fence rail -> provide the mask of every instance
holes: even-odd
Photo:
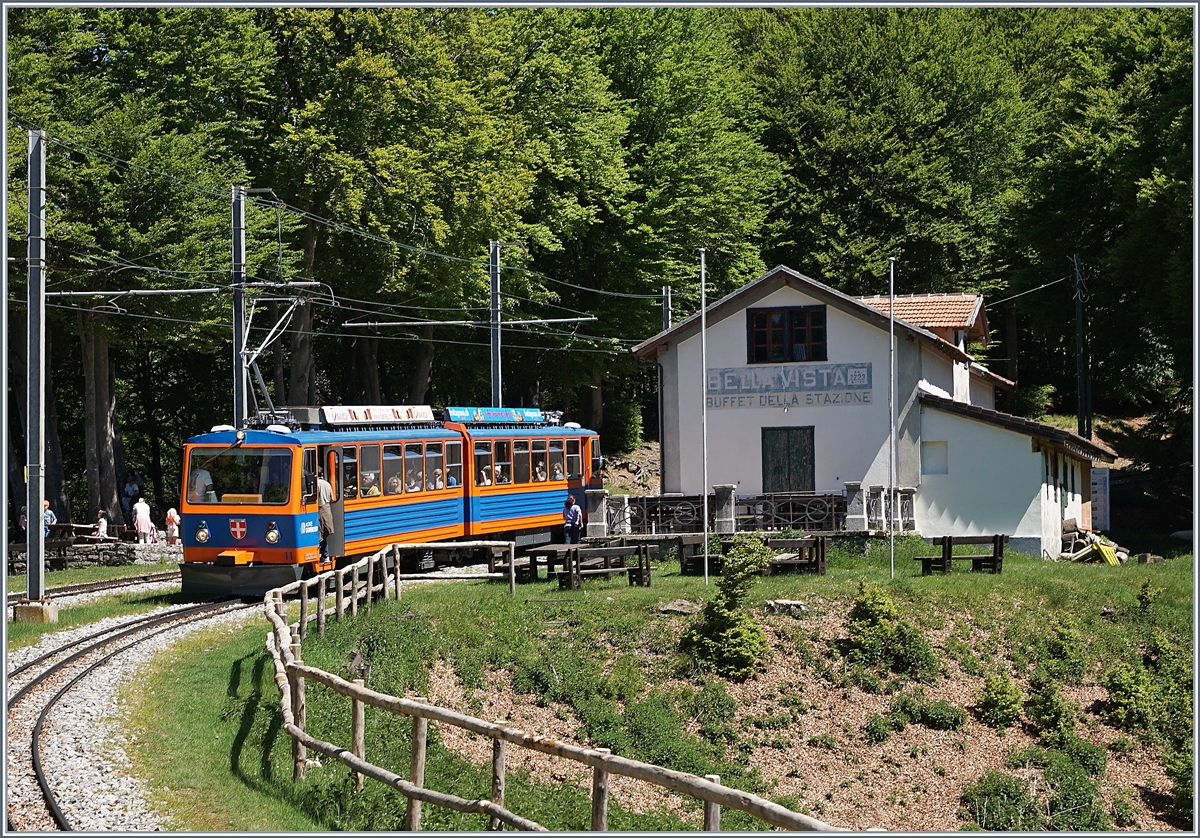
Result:
[[[846,529],[846,500],[843,495],[831,493],[771,493],[736,498],[737,530],[789,529],[809,531],[834,531]],[[641,534],[662,533],[700,533],[703,528],[703,498],[699,495],[678,495],[674,496],[630,496],[627,504],[608,502],[607,507],[608,532]],[[716,496],[707,496],[710,530],[716,518]]]
[[[264,610],[271,627],[265,645],[273,659],[283,725],[293,742],[293,777],[299,780],[305,777],[308,748],[340,761],[356,773],[355,789],[361,789],[363,776],[394,788],[409,800],[404,829],[414,831],[420,829],[421,803],[488,816],[493,830],[504,824],[521,831],[545,831],[543,826],[504,808],[506,744],[588,765],[593,770],[591,827],[594,832],[607,830],[608,777],[615,774],[646,782],[704,800],[705,830],[718,831],[721,806],[742,810],[775,827],[803,831],[845,831],[755,795],[720,785],[718,775],[699,776],[617,756],[604,749],[589,749],[479,719],[417,699],[400,698],[371,690],[360,680],[350,681],[303,663],[302,646],[309,622],[315,621],[322,635],[330,612],[337,619],[356,616],[361,599],[366,608],[377,598],[389,599],[393,585],[398,597],[402,580],[395,561],[396,574],[389,574],[388,559],[409,545],[392,545],[349,566],[270,591],[264,596]],[[452,726],[493,739],[491,800],[471,800],[424,788],[425,756],[430,722]],[[365,759],[365,707],[413,719],[413,750],[408,780]],[[308,682],[317,683],[351,700],[351,744],[349,749],[314,737],[306,731],[306,691]],[[289,625],[284,595],[299,594],[299,619]],[[325,608],[331,582],[336,603],[333,612]],[[308,604],[314,587],[316,591],[316,614]],[[469,578],[505,578],[501,573]]]

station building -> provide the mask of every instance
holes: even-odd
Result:
[[[848,530],[883,530],[889,471],[889,297],[851,297],[782,265],[707,307],[707,369],[701,370],[700,312],[634,347],[634,354],[659,366],[663,493],[702,494],[702,399],[708,399],[708,485],[737,484],[737,495],[807,492],[846,494]],[[1090,471],[1094,462],[1112,463],[1113,453],[1075,434],[995,410],[995,391],[1013,383],[983,367],[968,351],[969,344],[986,342],[988,331],[982,296],[971,294],[897,296],[895,308],[896,485],[900,495],[897,519],[905,528],[926,537],[1005,533],[1012,548],[1035,555],[1058,555],[1064,518],[1090,526]]]

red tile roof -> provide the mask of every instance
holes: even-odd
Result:
[[[977,294],[924,294],[920,295],[899,295],[895,297],[895,317],[908,323],[924,328],[968,329],[975,324],[980,298]],[[858,298],[863,302],[885,315],[889,314],[889,296],[881,295]]]

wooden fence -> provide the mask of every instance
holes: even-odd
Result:
[[[393,586],[398,597],[402,581],[435,578],[504,579],[504,574],[464,575],[405,575],[388,572],[388,556],[398,559],[400,550],[448,545],[392,545],[347,567],[270,591],[264,597],[265,613],[271,625],[265,644],[273,659],[284,727],[292,739],[293,777],[304,779],[308,749],[338,760],[355,772],[355,789],[361,789],[365,776],[390,786],[408,798],[404,829],[419,830],[423,802],[460,812],[488,815],[491,830],[505,825],[522,831],[546,831],[542,825],[511,812],[504,805],[506,746],[510,744],[591,767],[591,827],[593,831],[606,831],[609,776],[626,776],[704,800],[704,830],[719,831],[721,806],[742,810],[775,827],[802,831],[844,831],[755,795],[720,785],[718,775],[699,776],[613,755],[606,748],[589,749],[448,710],[419,699],[398,698],[369,689],[360,678],[352,681],[303,664],[302,645],[309,622],[315,621],[322,635],[328,613],[338,619],[357,615],[360,599],[368,608],[375,598],[389,599]],[[423,787],[429,722],[450,725],[493,740],[491,799],[470,800]],[[412,718],[412,753],[408,779],[365,759],[365,707]],[[306,730],[306,686],[311,680],[350,699],[352,724],[350,749],[312,737]],[[289,625],[284,597],[291,593],[299,594],[300,619]],[[336,605],[331,612],[325,605],[331,582]],[[315,615],[309,603],[312,588],[317,588]],[[512,587],[513,551],[510,547],[509,578]],[[492,542],[480,542],[477,546],[499,546]]]

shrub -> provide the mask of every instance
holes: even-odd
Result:
[[[1062,695],[1060,687],[1052,675],[1040,666],[1030,681],[1031,692],[1026,707],[1028,718],[1041,733],[1044,740],[1053,744],[1065,740],[1073,735],[1076,707]]]
[[[1021,688],[1004,673],[986,676],[984,685],[977,699],[977,704],[981,720],[986,724],[1002,731],[1019,720],[1022,710],[1024,698]]]
[[[1111,826],[1107,813],[1101,808],[1097,793],[1097,785],[1090,779],[1086,770],[1061,752],[1052,752],[1043,777],[1052,791],[1046,808],[1049,814],[1048,827],[1062,831],[1105,831]]]
[[[748,594],[772,553],[760,540],[752,536],[739,536],[734,547],[725,558],[723,572],[716,594],[707,601],[697,620],[684,631],[681,640],[681,650],[690,653],[699,667],[711,666],[720,674],[733,680],[742,681],[764,668],[769,651],[769,645],[763,628],[748,614],[740,610]]]
[[[920,723],[923,717],[925,702],[923,694],[920,690],[898,694],[891,701],[888,714],[896,730],[903,730],[906,723]]]
[[[1194,787],[1193,783],[1194,767],[1191,743],[1187,742],[1183,747],[1169,749],[1164,756],[1164,767],[1168,777],[1172,782],[1172,809],[1177,816],[1188,820],[1190,825],[1194,802]]]
[[[884,684],[878,676],[866,669],[860,665],[856,665],[851,670],[849,674],[849,682],[865,692],[878,695],[883,693],[884,689]]]
[[[965,723],[967,714],[964,709],[950,704],[942,699],[928,704],[923,708],[921,720],[924,725],[936,730],[960,730]]]
[[[1144,669],[1136,669],[1124,663],[1120,663],[1105,673],[1102,683],[1109,693],[1109,699],[1106,705],[1105,718],[1116,727],[1129,731],[1147,730],[1153,725],[1155,697],[1150,678]]]
[[[1031,794],[1026,783],[1019,779],[993,770],[988,770],[980,781],[964,790],[961,800],[969,814],[982,829],[992,831],[1036,831],[1044,827],[1044,822],[1037,802]]]
[[[642,419],[640,405],[633,399],[615,401],[611,406],[606,406],[603,430],[606,450],[613,454],[627,453],[637,447],[642,441]]]
[[[1111,804],[1111,812],[1114,825],[1121,828],[1129,828],[1137,825],[1136,811],[1133,806],[1127,791],[1123,790],[1114,797]]]
[[[807,744],[813,747],[821,748],[826,750],[833,751],[837,749],[837,741],[831,734],[821,734],[809,738]]]
[[[1077,737],[1072,737],[1065,744],[1062,750],[1071,761],[1085,770],[1090,776],[1099,777],[1105,773],[1107,765],[1107,758],[1104,748]]]
[[[1042,642],[1042,663],[1052,675],[1072,683],[1077,683],[1086,671],[1087,663],[1083,650],[1083,637],[1074,621],[1068,615],[1052,621],[1051,630]]]
[[[1052,404],[1056,388],[1052,385],[1047,384],[1012,388],[1004,394],[1003,403],[1004,410],[1014,415],[1026,417],[1032,419],[1039,419],[1045,416]]]
[[[932,682],[940,667],[932,648],[918,628],[900,618],[897,605],[877,586],[867,586],[860,581],[857,596],[849,615],[848,659],[852,662],[882,667],[917,680]]]
[[[892,732],[892,725],[890,721],[877,714],[871,714],[863,728],[864,739],[868,742],[874,744],[880,744],[888,739]]]

